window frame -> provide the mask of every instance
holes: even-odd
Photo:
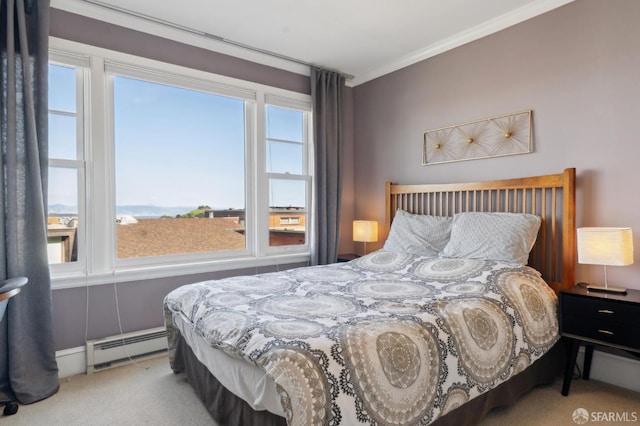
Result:
[[[51,62],[70,65],[65,61],[80,58],[83,65],[83,101],[84,171],[83,196],[78,209],[84,209],[86,231],[82,236],[85,246],[83,261],[51,266],[53,288],[63,288],[112,282],[160,278],[241,268],[308,262],[310,255],[310,242],[313,238],[311,225],[312,173],[313,168],[311,126],[312,107],[309,95],[201,71],[61,39],[50,37]],[[245,227],[246,249],[227,252],[213,252],[130,259],[116,259],[115,169],[113,123],[113,86],[111,77],[114,73],[124,77],[141,78],[152,82],[244,99],[245,117],[245,172],[246,216]],[[272,105],[298,109],[304,112],[305,122],[307,177],[307,235],[304,245],[269,247],[269,210],[267,192],[262,191],[266,176],[264,150],[266,145],[265,120],[267,101],[280,103]]]
[[[277,96],[267,95],[263,107],[265,122],[264,132],[262,132],[263,138],[263,142],[262,151],[265,157],[262,162],[263,166],[260,168],[264,173],[264,180],[266,187],[261,192],[265,197],[266,208],[269,209],[269,189],[268,187],[270,180],[287,180],[299,182],[302,181],[305,185],[305,245],[273,246],[269,245],[269,233],[268,224],[266,227],[267,238],[265,253],[269,254],[284,251],[294,252],[303,249],[310,253],[311,242],[313,237],[312,229],[313,217],[311,213],[312,209],[313,181],[313,167],[312,122],[312,113],[303,114],[303,167],[302,174],[279,173],[267,172],[266,152],[268,148],[267,143],[268,139],[275,140],[271,138],[267,138],[266,125],[266,107],[271,106],[287,109],[302,111],[305,105],[286,99]]]
[[[116,269],[180,263],[206,261],[211,258],[220,259],[252,256],[251,240],[255,230],[245,224],[245,249],[214,252],[204,252],[189,254],[176,254],[172,255],[121,259],[117,257],[117,237],[115,192],[116,192],[116,178],[114,120],[114,77],[130,78],[163,85],[210,94],[234,98],[243,101],[245,122],[244,127],[245,136],[244,147],[245,155],[244,159],[245,167],[245,216],[250,212],[254,213],[249,201],[249,194],[252,189],[249,170],[253,161],[249,134],[253,126],[255,103],[255,97],[252,92],[237,91],[226,88],[220,88],[205,81],[200,81],[174,74],[139,67],[127,66],[117,63],[105,62],[106,95],[107,101],[106,108],[109,113],[106,124],[109,134],[107,139],[110,159],[108,167],[111,172],[112,197],[109,201],[112,206],[109,210],[108,223],[111,224],[109,243],[113,245],[109,250],[115,270]],[[214,93],[213,90],[218,90],[226,93]]]
[[[52,49],[50,53],[49,64],[64,67],[73,68],[75,72],[76,106],[76,111],[73,115],[76,119],[76,160],[52,158],[48,159],[48,169],[57,169],[76,170],[77,183],[78,225],[76,229],[77,260],[73,262],[54,264],[50,265],[52,276],[85,273],[88,254],[87,236],[88,232],[87,197],[87,170],[85,161],[87,149],[88,131],[87,125],[89,114],[87,109],[88,103],[88,92],[89,60],[87,56]],[[71,117],[72,114],[48,108],[48,114],[52,113]]]

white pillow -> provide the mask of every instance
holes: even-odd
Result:
[[[450,236],[452,217],[445,217],[425,215],[415,215],[402,210],[398,210],[395,215],[392,224],[389,235],[382,249],[383,251],[408,253],[430,257],[437,257],[448,241]]]
[[[450,241],[442,251],[441,256],[445,257],[493,260],[522,264],[527,264],[529,254],[536,240],[541,221],[540,217],[531,214],[519,213],[498,213],[467,212],[456,214],[453,219]]]

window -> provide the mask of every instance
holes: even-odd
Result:
[[[49,133],[48,222],[48,262],[53,265],[68,264],[70,269],[76,269],[79,263],[84,262],[85,254],[84,234],[85,230],[84,201],[84,112],[84,94],[83,90],[84,72],[82,68],[72,65],[63,65],[53,62],[49,66],[49,107],[48,111]]]
[[[65,41],[56,39],[50,67],[49,255],[54,285],[64,277],[66,286],[76,277],[78,283],[111,281],[115,273],[123,281],[278,263],[308,260],[312,166],[309,131],[311,113],[309,96],[91,47],[72,44],[83,53],[65,53]]]
[[[267,105],[265,113],[266,117],[266,168],[269,184],[269,207],[270,213],[269,246],[304,245],[307,241],[306,236],[308,231],[306,218],[308,213],[310,187],[311,183],[308,162],[307,124],[304,112],[299,110],[272,105]]]
[[[245,100],[115,75],[112,76],[114,121],[116,236],[118,259],[239,250],[246,250],[244,213],[246,205],[245,183]]]
[[[281,217],[280,220],[280,224],[283,225],[300,225],[301,223],[301,217]]]

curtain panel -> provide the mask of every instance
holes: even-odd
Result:
[[[312,101],[314,110],[314,116],[315,186],[314,202],[315,222],[315,241],[312,246],[311,261],[313,265],[327,264],[336,262],[339,242],[342,180],[343,113],[343,95],[345,79],[342,75],[336,72],[312,68],[310,77]]]
[[[4,225],[0,230],[0,280],[16,276],[26,276],[29,280],[20,293],[9,300],[6,313],[0,324],[0,400],[17,400],[22,403],[31,403],[45,398],[56,392],[59,386],[52,331],[51,285],[47,255],[47,188],[48,64],[49,0],[10,0],[1,0],[0,15],[0,118],[1,170],[0,213]]]

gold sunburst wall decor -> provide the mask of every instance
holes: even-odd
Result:
[[[531,133],[531,126],[532,110],[514,113],[431,130],[424,132],[422,165],[427,165],[459,161],[529,153],[532,152]]]

